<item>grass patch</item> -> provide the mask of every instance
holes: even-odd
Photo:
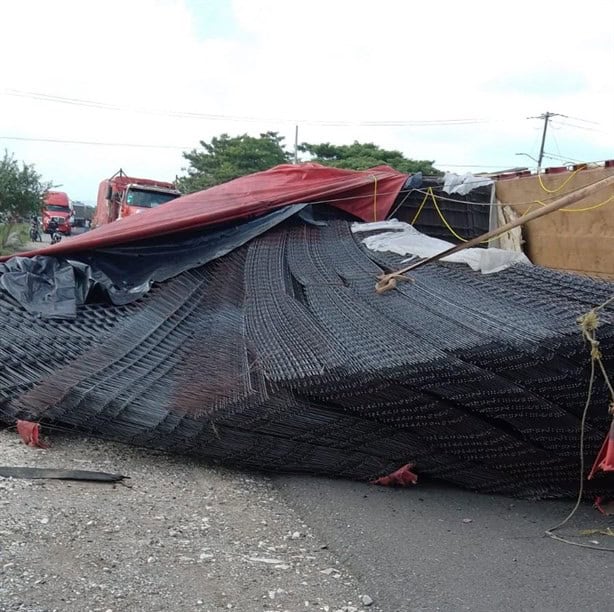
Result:
[[[11,255],[23,249],[29,241],[29,225],[24,223],[18,223],[14,224],[0,224],[0,256]]]

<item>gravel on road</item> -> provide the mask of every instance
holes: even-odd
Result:
[[[312,529],[300,519],[266,477],[216,468],[190,459],[89,439],[54,434],[51,448],[44,450],[25,447],[14,430],[0,431],[0,461],[3,465],[63,468],[118,472],[130,477],[126,485],[67,481],[0,479],[0,610],[8,612],[86,612],[223,610],[256,611],[306,610],[355,612],[380,609]]]

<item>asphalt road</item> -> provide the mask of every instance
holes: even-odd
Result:
[[[614,599],[611,584],[614,565],[614,554],[571,546],[543,537],[544,530],[558,523],[571,509],[573,502],[530,502],[476,494],[433,484],[420,484],[409,489],[390,489],[351,482],[299,477],[278,477],[273,480],[288,503],[321,537],[384,611],[551,611],[614,610]],[[604,517],[587,503],[560,534],[577,536],[580,530],[614,526],[613,517]],[[614,537],[594,535],[580,539],[598,541],[600,545],[614,547]]]
[[[22,250],[32,250],[44,247],[49,245],[51,241],[50,235],[41,232],[41,241],[35,242],[29,242],[23,246]],[[88,231],[87,229],[83,228],[73,228],[72,234],[70,237],[62,236],[62,240],[69,240],[73,237],[84,233]]]

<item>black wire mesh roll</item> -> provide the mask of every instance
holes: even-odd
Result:
[[[140,300],[125,306],[85,304],[73,322],[42,322],[0,292],[0,419],[10,425],[19,417],[132,444],[201,456],[230,465],[274,471],[296,471],[365,480],[375,479],[411,462],[417,474],[444,480],[473,490],[527,497],[574,496],[578,486],[580,423],[588,383],[589,353],[576,325],[576,318],[614,293],[612,284],[534,267],[516,266],[494,275],[482,275],[457,264],[431,264],[411,274],[414,279],[381,296],[374,292],[376,274],[399,266],[401,257],[367,250],[345,220],[332,220],[322,227],[289,221],[224,257],[159,284]],[[602,380],[598,378],[585,430],[585,458],[589,466],[608,430],[608,392]],[[603,310],[598,335],[607,368],[614,366],[614,318],[611,310]],[[587,494],[614,492],[613,480],[602,476],[589,484]]]

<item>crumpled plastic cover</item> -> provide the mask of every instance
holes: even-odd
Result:
[[[427,258],[447,250],[455,245],[449,242],[423,234],[409,224],[393,219],[389,221],[370,223],[354,223],[351,228],[354,233],[365,232],[382,231],[382,233],[367,236],[362,241],[370,250],[382,252],[391,252],[401,255],[409,255],[420,258]],[[445,262],[463,263],[470,266],[474,271],[480,271],[484,274],[495,273],[517,264],[524,264],[533,265],[524,253],[495,248],[470,248],[441,259]]]
[[[128,244],[75,253],[69,258],[38,255],[30,257],[13,257],[0,265],[0,290],[4,290],[29,311],[47,319],[74,319],[77,314],[77,307],[85,303],[92,289],[96,288],[113,304],[120,305],[135,301],[148,292],[154,282],[160,282],[221,257],[296,214],[306,223],[316,223],[308,204],[293,204],[256,218],[168,236],[159,236]]]
[[[455,173],[445,173],[444,178],[443,191],[449,194],[467,195],[471,191],[479,187],[493,185],[494,181],[490,178],[476,176],[470,173],[459,175]]]
[[[8,293],[30,312],[42,314],[47,318],[69,318],[75,314],[77,305],[83,302],[89,290],[90,277],[87,268],[81,264],[73,266],[66,260],[43,256],[37,256],[29,258],[14,257],[4,263],[0,263],[0,287]]]

